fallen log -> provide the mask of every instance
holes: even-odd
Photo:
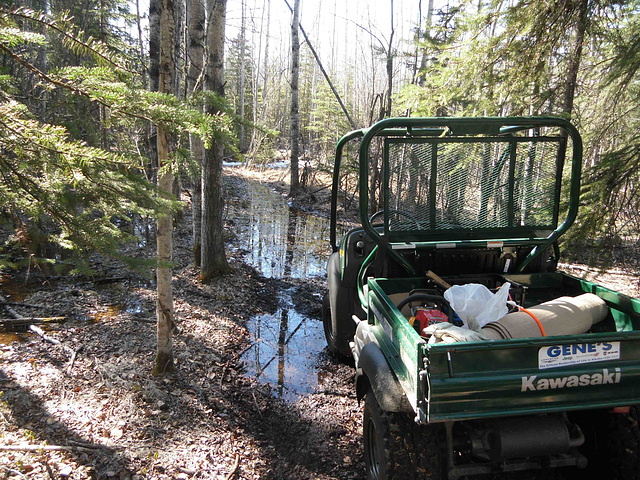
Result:
[[[30,444],[28,445],[0,445],[0,451],[18,451],[29,452],[52,451],[94,451],[99,448],[105,448],[100,446],[90,446],[68,445],[46,445],[48,444],[34,445]]]
[[[37,305],[27,304],[19,302],[4,301],[0,301],[0,306],[8,305],[11,306],[18,306],[30,308],[42,309],[47,308],[41,305]]]
[[[0,301],[2,304],[2,306],[5,310],[11,317],[15,319],[19,319],[23,317],[10,306],[8,301],[1,295],[0,296]]]
[[[32,322],[25,325],[28,325],[28,330],[38,335],[47,342],[58,346],[63,349],[66,353],[70,355],[70,361],[66,371],[69,372],[75,361],[78,352],[81,350],[82,346],[77,347],[75,350],[62,343],[58,340],[46,334],[43,330],[36,326]],[[10,316],[11,315],[16,321],[24,320],[24,317],[6,304],[2,306]],[[6,302],[6,299],[0,294],[0,302]]]
[[[61,323],[65,321],[67,317],[23,317],[19,318],[0,318],[0,326],[24,326],[32,324]]]

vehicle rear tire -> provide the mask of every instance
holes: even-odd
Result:
[[[444,430],[441,425],[418,426],[410,416],[404,413],[394,413],[382,411],[371,388],[366,395],[363,420],[364,450],[367,480],[415,479],[444,480],[446,476],[445,472],[446,460],[443,446],[446,444]]]
[[[587,458],[589,462],[587,469],[594,478],[606,478],[610,480],[640,480],[640,410],[635,406],[630,408],[629,414],[614,413],[609,410],[582,412],[578,414],[576,419],[586,437],[586,441],[581,451]],[[585,470],[572,469],[564,476],[566,479],[585,478]]]

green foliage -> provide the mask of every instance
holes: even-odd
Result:
[[[46,38],[40,34],[32,32],[24,32],[17,28],[8,27],[0,30],[0,43],[9,47],[16,47],[21,44],[31,44],[43,46],[46,45]]]
[[[146,180],[141,167],[142,159],[124,154],[108,152],[89,146],[79,141],[69,141],[65,128],[39,122],[29,117],[26,108],[13,100],[0,105],[0,142],[4,153],[0,158],[0,196],[3,200],[4,209],[13,216],[31,219],[45,219],[52,224],[47,235],[47,241],[69,250],[80,251],[88,248],[115,252],[116,243],[130,237],[113,222],[118,218],[126,220],[133,214],[144,216],[171,208],[171,202],[154,195],[155,187]]]
[[[443,11],[435,12],[436,23],[418,46],[429,60],[423,72],[423,84],[407,86],[398,96],[400,108],[410,110],[413,115],[437,116],[520,115],[569,115],[584,139],[584,158],[582,199],[576,226],[570,233],[569,243],[612,243],[640,238],[640,222],[636,219],[640,200],[639,175],[640,165],[640,78],[640,3],[636,0],[621,2],[589,2],[572,112],[567,111],[566,95],[571,93],[570,70],[575,63],[582,2],[527,0],[508,2],[493,0],[485,3],[464,2],[454,14],[454,21]]]
[[[342,111],[335,97],[325,81],[317,86],[316,94],[313,100],[313,112],[310,123],[305,129],[313,134],[315,151],[321,163],[328,163],[332,158],[337,140],[346,132],[352,129],[349,123]]]
[[[228,138],[231,130],[228,114],[207,115],[169,95],[149,92],[140,88],[140,78],[126,67],[127,59],[114,52],[113,46],[81,32],[68,13],[51,16],[25,9],[11,11],[0,8],[0,49],[13,64],[12,75],[0,77],[0,193],[4,212],[23,233],[19,238],[29,252],[35,252],[35,244],[47,243],[71,254],[77,268],[84,268],[83,257],[94,250],[117,255],[118,244],[133,237],[121,225],[127,224],[133,216],[148,217],[165,213],[179,205],[175,199],[162,196],[148,179],[149,161],[139,147],[145,143],[144,133],[149,121],[174,133],[178,143],[184,142],[189,132],[201,136],[207,144],[214,137]],[[73,53],[70,59],[82,61],[73,65],[49,61],[47,71],[38,66],[38,55],[54,47]],[[176,173],[190,156],[179,148],[164,168]],[[25,84],[25,73],[38,81]],[[45,34],[30,32],[30,25],[37,29]],[[29,103],[21,103],[18,98],[29,98]]]

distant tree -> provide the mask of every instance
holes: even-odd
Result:
[[[252,78],[254,73],[252,52],[244,35],[242,27],[237,37],[230,40],[225,61],[226,65],[225,72],[225,98],[234,112],[239,151],[246,154],[248,147],[248,137],[247,133],[251,128],[253,105],[253,82],[246,80]]]
[[[246,48],[246,7],[245,0],[241,0],[241,19],[240,42],[240,48],[239,83],[238,87],[239,93],[239,109],[238,114],[240,118],[240,125],[239,146],[241,152],[246,152],[247,148],[246,141],[245,114],[245,102],[246,66],[247,61]]]
[[[299,98],[299,89],[300,47],[298,31],[299,27],[300,4],[300,0],[294,0],[291,28],[291,95],[290,118],[290,168],[291,172],[290,183],[290,196],[294,197],[298,195],[299,189],[299,151],[300,129]]]
[[[612,256],[611,246],[623,242],[637,242],[640,238],[640,220],[637,213],[640,208],[640,183],[637,178],[640,167],[640,61],[640,18],[638,14],[639,2],[628,2],[612,14],[589,18],[590,30],[597,29],[601,34],[600,41],[584,44],[588,52],[594,44],[599,45],[601,51],[584,59],[580,70],[586,72],[578,83],[574,111],[574,115],[581,124],[586,147],[583,178],[582,197],[577,226],[570,233],[572,242],[583,246],[586,240],[597,238],[600,249],[589,248],[591,252]]]

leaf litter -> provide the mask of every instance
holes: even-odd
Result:
[[[67,278],[31,283],[23,302],[42,306],[38,316],[67,316],[68,322],[47,327],[47,334],[78,353],[72,364],[67,351],[32,334],[18,333],[20,341],[6,341],[0,348],[0,478],[124,479],[355,479],[364,477],[361,443],[360,408],[353,390],[354,369],[323,352],[317,359],[319,383],[316,391],[289,403],[275,396],[272,387],[247,376],[240,356],[250,344],[246,323],[251,316],[276,311],[278,279],[266,278],[244,262],[240,240],[233,230],[233,218],[226,222],[229,256],[232,272],[205,285],[198,282],[198,271],[191,266],[190,215],[186,209],[176,228],[173,283],[177,330],[174,336],[176,373],[162,378],[150,376],[155,354],[155,293],[152,281],[99,258],[95,263],[107,272],[119,272],[114,282],[94,282]],[[227,196],[236,208],[251,208],[243,199],[243,178],[236,172],[226,177]],[[320,312],[314,302],[321,292],[306,284],[298,303],[320,322]],[[154,241],[151,246],[133,245],[127,253],[152,257]],[[32,315],[33,311],[14,306],[23,315]]]

